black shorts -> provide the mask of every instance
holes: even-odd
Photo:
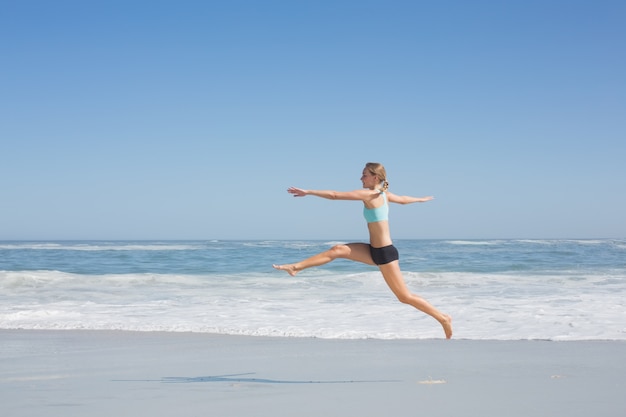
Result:
[[[370,245],[370,252],[372,259],[376,265],[382,265],[390,263],[394,261],[399,260],[399,254],[397,249],[392,245],[387,246],[379,248],[375,248]]]

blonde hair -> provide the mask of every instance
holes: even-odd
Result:
[[[389,184],[387,180],[386,173],[384,166],[380,163],[372,162],[368,162],[365,167],[371,174],[377,176],[380,181],[382,185],[382,191],[387,191],[389,187]]]

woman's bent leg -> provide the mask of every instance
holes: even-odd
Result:
[[[452,318],[448,315],[442,313],[424,299],[410,292],[406,285],[401,272],[398,261],[393,261],[391,263],[379,266],[387,284],[400,302],[411,305],[417,309],[433,317],[442,325],[447,339],[451,338],[452,334]]]
[[[288,272],[291,276],[295,276],[299,272],[305,269],[326,264],[338,258],[342,258],[364,263],[374,266],[369,250],[369,245],[362,243],[338,244],[325,251],[315,255],[297,263],[280,265],[273,265],[274,269],[284,270]]]

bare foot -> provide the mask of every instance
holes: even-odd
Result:
[[[278,265],[274,264],[273,266],[274,268],[279,270],[283,270],[289,273],[290,276],[295,276],[298,272],[295,265],[294,264]]]
[[[452,319],[450,315],[444,314],[445,319],[440,322],[443,326],[446,337],[446,339],[450,339],[452,336]]]

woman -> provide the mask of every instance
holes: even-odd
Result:
[[[362,173],[361,178],[363,189],[345,192],[326,190],[307,190],[294,187],[290,187],[287,191],[295,197],[303,197],[309,195],[335,200],[359,200],[364,202],[364,215],[368,225],[370,240],[370,244],[360,243],[339,244],[323,252],[297,263],[272,266],[277,269],[287,271],[292,277],[304,269],[325,264],[339,258],[349,259],[371,265],[377,265],[388,285],[400,302],[408,304],[433,317],[441,324],[448,339],[452,336],[451,317],[440,312],[426,300],[410,292],[405,283],[399,265],[399,255],[391,240],[388,221],[388,202],[406,204],[431,201],[433,197],[422,197],[398,196],[388,191],[388,184],[385,170],[382,164],[376,163],[367,163]]]

